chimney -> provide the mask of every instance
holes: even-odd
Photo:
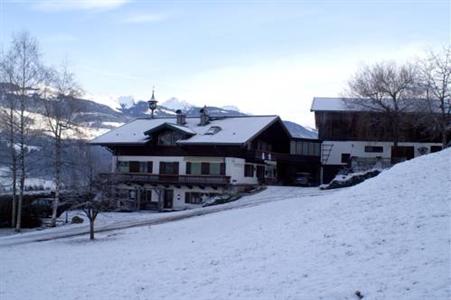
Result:
[[[209,118],[208,111],[206,106],[205,106],[201,109],[200,110],[200,126],[204,126],[208,124],[209,122]]]
[[[186,114],[181,111],[183,110],[178,109],[176,112],[176,119],[177,125],[185,125],[186,123]]]

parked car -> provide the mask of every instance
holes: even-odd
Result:
[[[313,178],[311,174],[307,172],[297,172],[294,181],[294,185],[307,187],[308,186],[312,186],[313,184]]]
[[[39,198],[37,199],[36,199],[31,203],[30,208],[36,215],[42,218],[47,218],[51,216],[52,214],[52,210],[54,198]]]

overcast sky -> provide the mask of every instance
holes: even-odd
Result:
[[[280,114],[283,118],[313,127],[313,116],[309,111],[312,98],[316,96],[339,96],[344,92],[347,80],[359,65],[386,59],[403,61],[414,57],[429,49],[438,49],[450,41],[450,1],[354,1],[139,1],[117,0],[63,1],[38,0],[32,1],[0,0],[0,36],[3,50],[9,42],[13,32],[26,30],[39,39],[46,63],[56,65],[66,59],[89,97],[93,96],[105,103],[119,96],[132,96],[138,99],[149,99],[154,84],[157,97],[161,102],[173,96],[197,105],[235,105],[243,111],[258,114]]]

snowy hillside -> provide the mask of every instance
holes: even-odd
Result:
[[[450,224],[451,148],[403,163],[355,187],[327,195],[307,198],[291,198],[258,206],[227,211],[181,221],[100,234],[97,242],[89,242],[83,237],[0,248],[2,260],[0,294],[5,299],[159,299],[356,299],[357,290],[367,299],[450,299]]]
[[[318,138],[318,134],[316,130],[306,127],[300,125],[294,122],[288,121],[284,121],[284,123],[287,128],[292,136],[296,138],[316,139]]]

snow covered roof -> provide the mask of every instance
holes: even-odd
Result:
[[[358,98],[344,98],[314,97],[311,108],[311,111],[352,111],[356,112],[361,111],[382,111],[381,107],[370,100],[359,103]],[[430,110],[439,113],[440,111],[440,102],[438,101],[429,102],[421,99],[405,99],[404,101],[400,101],[401,105],[400,110],[404,112],[426,112]],[[384,106],[393,106],[391,99],[384,99],[385,103]]]
[[[365,110],[364,108],[355,104],[355,99],[351,98],[339,98],[319,97],[314,97],[311,108],[311,111],[361,111]]]
[[[194,135],[197,133],[185,126],[175,124],[167,122],[165,122],[144,132],[145,135],[148,135],[163,128],[163,127],[180,131],[189,135]]]
[[[182,126],[176,124],[176,118],[158,118],[152,119],[148,118],[138,119],[110,131],[94,139],[89,143],[98,145],[109,144],[143,144],[149,141],[149,137],[145,132],[151,132],[155,129],[162,126],[169,126],[193,135],[187,139],[178,141],[179,144],[244,144],[276,121],[281,119],[277,116],[272,116],[262,116],[228,117],[213,119],[205,126],[199,126],[200,118],[186,118],[186,124]],[[217,126],[222,129],[214,134],[206,134],[212,126]]]

